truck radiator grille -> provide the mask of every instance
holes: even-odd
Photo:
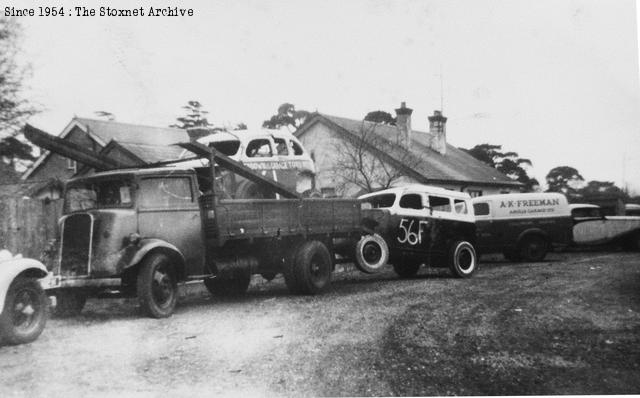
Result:
[[[93,222],[92,217],[88,214],[73,214],[64,219],[62,227],[62,240],[60,270],[61,275],[66,276],[81,276],[89,274],[89,267],[91,255]]]

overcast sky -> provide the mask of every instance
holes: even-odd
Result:
[[[32,64],[29,97],[47,109],[31,122],[57,135],[74,115],[94,118],[94,111],[112,111],[118,121],[165,126],[173,122],[188,99],[200,100],[210,112],[212,121],[223,126],[243,122],[256,129],[284,102],[294,103],[298,108],[361,120],[368,111],[380,109],[391,112],[404,100],[413,110],[413,129],[427,131],[429,115],[443,103],[449,144],[466,148],[482,143],[498,144],[533,161],[531,173],[541,181],[550,169],[564,164],[577,168],[587,180],[611,180],[640,194],[640,97],[636,0],[588,1],[537,0],[393,1],[266,1],[234,0],[165,2],[158,0],[150,2],[113,1],[98,3],[84,1],[86,6],[138,7],[177,5],[194,9],[194,17],[23,17],[23,61]],[[15,5],[35,7],[44,3],[14,0]],[[83,0],[64,3],[66,13]]]

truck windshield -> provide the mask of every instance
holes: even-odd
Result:
[[[132,203],[131,190],[130,183],[122,180],[105,180],[101,181],[90,181],[75,183],[67,188],[65,195],[64,206],[65,213],[98,208],[130,207]]]

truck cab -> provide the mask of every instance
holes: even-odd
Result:
[[[56,296],[60,312],[72,314],[81,310],[87,297],[98,294],[107,289],[115,289],[132,296],[136,289],[136,278],[142,259],[151,254],[161,254],[169,259],[175,266],[174,275],[167,275],[159,270],[154,276],[159,281],[174,284],[190,275],[202,275],[204,271],[200,215],[198,200],[200,193],[195,170],[175,167],[110,171],[70,180],[65,186],[63,215],[59,221],[60,235],[59,257],[54,269]],[[169,294],[164,300],[176,300]],[[160,289],[157,294],[163,295]]]
[[[473,211],[469,194],[426,185],[416,184],[388,189],[358,197],[365,207],[364,216],[376,221],[376,225],[371,225],[372,229],[385,240],[389,248],[389,261],[400,276],[407,277],[415,275],[422,264],[438,267],[449,266],[457,277],[471,277],[477,266],[475,248],[475,227]]]

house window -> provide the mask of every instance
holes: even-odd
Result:
[[[469,189],[468,192],[470,196],[470,197],[474,198],[475,197],[479,197],[483,195],[483,191],[481,190],[475,190]]]
[[[68,170],[72,170],[75,173],[77,170],[77,162],[74,160],[70,159],[66,159],[67,168]]]

